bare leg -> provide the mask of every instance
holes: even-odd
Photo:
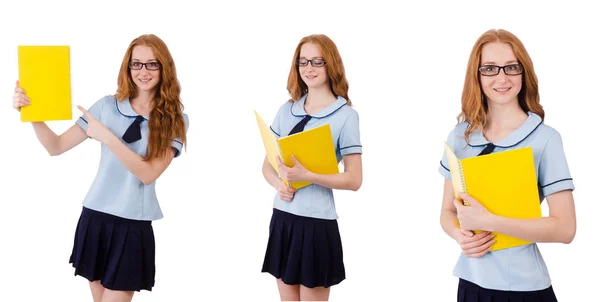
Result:
[[[99,280],[97,280],[89,283],[93,298],[93,301],[96,302],[101,302],[104,291],[104,287],[101,285]]]
[[[299,301],[300,299],[300,285],[289,285],[284,283],[281,279],[277,279],[277,283],[279,291],[281,301]]]
[[[129,302],[132,300],[134,293],[133,291],[114,291],[109,289],[105,289],[102,299],[102,302]]]
[[[320,287],[310,288],[300,285],[300,300],[305,301],[328,301],[329,296],[331,287],[326,288],[324,287]]]

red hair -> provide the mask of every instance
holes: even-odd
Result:
[[[331,91],[334,95],[344,97],[347,101],[348,105],[352,105],[348,95],[348,82],[345,76],[345,72],[343,63],[341,57],[335,44],[330,38],[322,34],[317,35],[312,35],[302,38],[295,50],[288,79],[287,89],[291,97],[290,101],[298,101],[304,94],[308,93],[308,87],[302,80],[300,76],[298,67],[296,63],[300,56],[301,47],[306,43],[311,43],[317,45],[326,64],[325,66]]]
[[[544,120],[544,111],[540,103],[538,89],[538,83],[532,61],[521,41],[515,35],[505,30],[499,29],[497,30],[490,30],[486,32],[478,39],[473,47],[468,63],[465,81],[462,96],[462,110],[457,118],[459,122],[466,122],[470,124],[465,131],[465,136],[468,142],[470,134],[477,130],[483,130],[487,124],[487,117],[488,105],[484,97],[480,82],[478,69],[481,63],[482,48],[486,43],[495,42],[505,43],[510,45],[517,60],[523,67],[524,71],[522,75],[522,86],[518,96],[518,103],[522,110],[526,112],[530,111],[538,115]]]
[[[153,34],[140,36],[132,41],[127,49],[119,72],[118,81],[118,88],[115,96],[118,101],[133,98],[137,96],[137,87],[133,81],[130,74],[129,65],[131,59],[133,48],[138,45],[143,45],[152,48],[154,54],[161,66],[160,71],[160,81],[155,88],[157,92],[152,102],[152,108],[150,114],[150,118],[148,122],[149,130],[148,152],[144,159],[148,161],[154,158],[162,157],[166,156],[171,148],[172,141],[177,137],[181,139],[183,144],[186,145],[186,128],[183,116],[183,105],[180,99],[180,94],[181,88],[176,73],[174,61],[166,45],[161,39]]]

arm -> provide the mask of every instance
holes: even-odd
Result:
[[[502,217],[492,214],[480,204],[477,200],[466,194],[461,194],[461,197],[470,203],[468,207],[455,200],[454,203],[458,211],[458,217],[463,228],[474,229],[483,229],[501,233],[534,242],[556,242],[569,243],[573,240],[576,230],[576,222],[573,196],[571,190],[564,190],[546,196],[550,211],[548,217],[529,219],[522,219]]]
[[[440,223],[446,234],[456,241],[460,245],[463,252],[468,258],[477,258],[481,257],[490,251],[491,247],[495,242],[494,237],[495,235],[487,231],[476,234],[460,227],[457,216],[457,211],[453,203],[454,197],[454,192],[451,181],[449,179],[445,179],[444,184],[442,207],[440,218]]]
[[[340,189],[357,191],[360,187],[362,183],[362,166],[361,153],[343,155],[344,172],[336,174],[319,174],[308,171],[292,154],[291,158],[294,163],[294,167],[288,167],[283,164],[279,158],[277,160],[278,166],[283,178],[289,182],[302,181],[309,182],[333,189]]]
[[[149,161],[144,161],[143,158],[129,148],[118,138],[113,134],[109,140],[105,143],[108,147],[130,172],[146,185],[150,184],[156,180],[166,169],[173,159],[175,154],[174,150],[170,148],[165,157],[153,159]]]
[[[62,134],[57,136],[44,122],[33,122],[32,125],[38,139],[48,153],[52,156],[57,156],[69,150],[83,142],[87,137],[86,133],[78,126],[74,125]]]
[[[87,118],[88,127],[87,130],[87,135],[103,143],[108,147],[130,172],[146,185],[150,184],[156,180],[166,169],[174,157],[175,153],[171,147],[165,156],[161,158],[156,158],[149,161],[144,161],[142,157],[130,149],[116,136],[105,127],[102,123],[97,120],[86,110],[79,106],[78,107]]]
[[[266,156],[263,163],[262,171],[264,177],[270,185],[276,189],[278,193],[281,200],[288,201],[292,201],[296,189],[289,187],[280,179],[278,174],[273,168],[268,161]]]
[[[567,244],[572,242],[576,232],[576,219],[574,201],[571,190],[564,190],[550,195],[546,197],[549,207],[549,216],[535,219],[517,219],[498,216],[493,215],[489,221],[489,226],[484,229],[505,234],[534,242],[559,242]]]
[[[456,240],[460,227],[457,217],[457,212],[454,206],[453,201],[454,197],[454,193],[451,181],[449,179],[445,179],[444,184],[443,198],[440,219],[440,223],[445,233],[452,238]]]
[[[343,156],[344,172],[337,174],[318,174],[308,171],[307,179],[311,182],[328,188],[337,189],[357,191],[362,186],[362,161],[361,154],[350,154]]]
[[[276,189],[281,181],[277,173],[273,168],[268,161],[266,157],[264,158],[262,169],[262,173],[265,179],[270,185]]]
[[[38,139],[42,145],[51,156],[59,155],[71,149],[84,141],[87,137],[86,133],[76,125],[73,126],[59,136],[54,133],[44,122],[33,122],[32,125]],[[22,107],[30,105],[31,101],[26,95],[25,91],[19,87],[19,82],[17,81],[14,89],[13,102],[13,108],[20,111]]]

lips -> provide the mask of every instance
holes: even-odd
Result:
[[[494,91],[499,92],[505,92],[509,91],[512,87],[508,87],[506,88],[493,88]]]

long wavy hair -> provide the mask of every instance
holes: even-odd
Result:
[[[300,56],[301,47],[306,43],[312,43],[318,46],[322,56],[326,63],[325,67],[329,81],[330,89],[334,95],[344,97],[347,101],[348,105],[352,105],[348,95],[348,82],[345,76],[344,66],[338,50],[335,44],[330,38],[322,34],[317,35],[312,35],[302,38],[295,50],[288,79],[287,89],[291,97],[290,102],[298,101],[304,94],[308,93],[308,88],[301,78],[298,67],[296,63]]]
[[[144,160],[147,161],[157,158],[167,156],[169,149],[170,151],[172,141],[177,137],[181,139],[183,144],[186,145],[186,128],[183,116],[183,105],[180,98],[181,87],[177,78],[174,61],[165,43],[155,35],[150,34],[140,36],[131,42],[124,56],[118,77],[118,88],[115,97],[119,101],[136,97],[138,93],[138,89],[131,76],[129,66],[131,59],[133,48],[138,45],[143,45],[152,48],[154,54],[161,66],[160,71],[160,80],[155,88],[157,92],[151,104],[151,109],[149,121],[149,135],[148,150]]]
[[[495,42],[505,43],[510,45],[517,60],[524,68],[522,75],[522,86],[518,96],[518,103],[522,110],[526,112],[530,111],[535,113],[544,119],[544,111],[540,103],[537,77],[535,73],[532,61],[521,41],[514,35],[506,30],[498,29],[494,29],[486,32],[478,39],[472,49],[468,63],[462,97],[462,112],[457,116],[458,122],[466,122],[470,124],[465,131],[465,137],[468,143],[470,134],[477,130],[483,130],[487,124],[487,116],[488,106],[486,98],[481,87],[478,69],[481,63],[482,48],[486,43]]]

